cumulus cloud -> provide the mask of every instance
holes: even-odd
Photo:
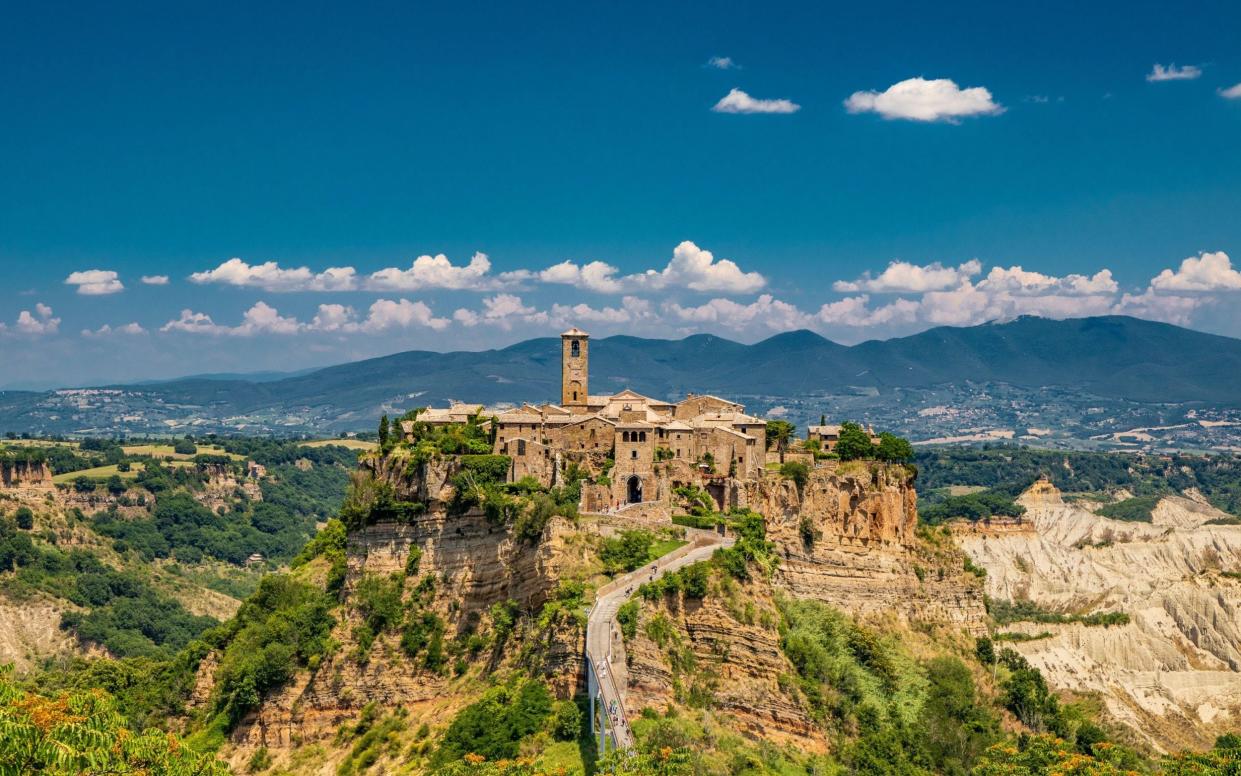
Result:
[[[766,280],[759,272],[745,272],[733,261],[726,259],[716,260],[711,252],[699,247],[691,241],[683,241],[674,249],[673,256],[668,265],[661,271],[650,270],[635,278],[635,283],[640,287],[660,289],[672,286],[681,286],[697,291],[712,292],[746,293],[755,291],[766,285]]]
[[[1219,90],[1220,95],[1228,99],[1241,99],[1241,82],[1231,87]]]
[[[601,293],[619,293],[625,287],[625,283],[617,277],[618,268],[601,261],[592,261],[582,265],[567,260],[530,275],[545,283],[565,284]]]
[[[759,99],[752,97],[741,89],[733,88],[726,96],[722,98],[713,106],[712,111],[719,113],[742,114],[789,114],[797,112],[801,106],[787,99]]]
[[[1197,256],[1184,259],[1177,270],[1165,269],[1151,280],[1150,287],[1158,292],[1181,292],[1196,293],[1241,290],[1241,273],[1234,269],[1227,254],[1222,251],[1216,252],[1204,252]]]
[[[366,287],[372,290],[414,290],[427,288],[487,290],[496,287],[496,280],[487,276],[492,265],[486,253],[476,252],[466,266],[453,265],[444,254],[418,256],[408,269],[388,268],[377,271],[367,278]]]
[[[776,299],[771,294],[762,294],[750,304],[742,304],[732,300],[723,298],[712,299],[702,305],[685,307],[671,302],[665,307],[669,313],[682,321],[697,323],[709,323],[737,330],[743,330],[756,328],[777,331],[803,328],[811,323],[811,318],[792,304]]]
[[[246,337],[262,334],[290,335],[308,332],[337,333],[373,333],[423,326],[437,331],[450,325],[449,319],[436,317],[425,303],[401,298],[397,300],[379,299],[371,304],[365,318],[360,319],[354,308],[339,304],[320,304],[316,314],[309,324],[301,322],[296,318],[283,316],[273,307],[262,301],[258,302],[243,314],[242,322],[236,326],[218,325],[209,315],[186,309],[182,310],[178,319],[167,322],[159,331]]]
[[[916,320],[920,305],[913,300],[899,299],[876,308],[869,308],[869,297],[865,294],[823,304],[814,317],[823,324],[853,327],[869,327],[911,322]]]
[[[93,269],[92,270],[76,271],[70,274],[65,280],[64,284],[76,286],[78,295],[106,295],[118,293],[124,290],[124,286],[120,280],[117,271]]]
[[[258,288],[270,292],[329,291],[353,290],[356,286],[355,270],[351,267],[333,267],[316,274],[307,267],[282,268],[275,260],[252,266],[240,258],[231,258],[214,269],[191,274],[190,281],[197,284],[218,284]]]
[[[863,291],[874,293],[920,293],[954,287],[962,281],[981,272],[981,262],[975,258],[956,267],[947,267],[938,262],[925,265],[918,265],[898,260],[891,261],[883,272],[873,278],[868,271],[855,281],[835,281],[833,289],[842,293],[852,293]]]
[[[1114,312],[1152,320],[1156,320],[1178,325],[1189,325],[1196,310],[1207,305],[1212,301],[1210,297],[1202,296],[1189,296],[1161,293],[1149,287],[1140,294],[1124,294],[1114,308]]]
[[[1179,67],[1174,64],[1166,66],[1156,63],[1146,77],[1147,82],[1157,82],[1181,80],[1191,80],[1196,79],[1202,75],[1201,69],[1197,66],[1189,65]]]
[[[741,68],[731,57],[723,56],[713,56],[708,59],[705,66],[716,69],[723,70],[734,70]]]
[[[93,330],[89,329],[82,329],[81,336],[88,338],[105,338],[114,335],[141,335],[147,333],[146,329],[136,322],[132,322],[114,327],[108,324],[103,325],[97,329]]]
[[[927,79],[915,77],[894,84],[884,91],[857,91],[845,100],[844,104],[849,113],[874,112],[887,119],[902,119],[927,122],[942,121],[954,123],[965,117],[1000,114],[1005,109],[993,100],[991,92],[982,86],[962,89],[951,79]]]
[[[434,330],[442,330],[450,324],[449,319],[434,316],[430,307],[423,302],[410,300],[402,298],[398,300],[379,299],[370,306],[367,318],[359,324],[358,331],[377,332],[395,329],[404,329],[418,327],[425,327]]]
[[[750,293],[760,289],[766,285],[766,279],[759,272],[745,272],[732,260],[715,258],[713,254],[690,241],[684,241],[674,248],[672,259],[660,270],[651,269],[622,277],[615,266],[600,261],[578,264],[572,261],[564,261],[540,271],[515,271],[500,275],[504,280],[512,283],[535,280],[546,283],[571,285],[586,290],[601,293],[623,293],[641,291],[658,291],[673,288],[683,288],[705,292]]]
[[[17,333],[36,336],[57,334],[61,319],[53,316],[53,311],[51,307],[41,302],[35,304],[35,310],[33,314],[27,310],[21,310],[12,330]],[[0,323],[0,333],[6,333],[11,331],[4,323]]]
[[[248,337],[263,334],[289,335],[298,333],[303,327],[296,318],[281,316],[275,308],[260,300],[243,314],[242,322],[236,326],[217,325],[209,315],[195,312],[189,309],[183,309],[178,319],[167,322],[161,327],[160,332],[180,332],[211,335]]]
[[[1072,274],[1062,277],[1056,277],[1032,271],[1026,271],[1020,265],[1007,268],[993,267],[979,286],[988,290],[1001,291],[1021,295],[1063,294],[1073,296],[1084,296],[1102,294],[1115,294],[1119,288],[1109,269],[1103,269],[1091,276]]]
[[[546,324],[550,319],[547,313],[525,304],[519,296],[507,293],[501,293],[483,300],[483,310],[477,311],[460,308],[454,312],[454,320],[464,326],[493,325],[506,330],[519,323]]]
[[[166,275],[146,275],[141,277],[141,282],[146,285],[161,286],[169,285],[169,277]]]

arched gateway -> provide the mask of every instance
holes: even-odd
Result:
[[[633,475],[628,479],[627,486],[627,503],[640,503],[642,500],[642,479],[637,475]]]

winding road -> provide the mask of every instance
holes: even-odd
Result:
[[[688,543],[631,573],[616,579],[598,591],[596,601],[589,614],[586,637],[588,687],[592,700],[592,713],[596,699],[603,704],[606,729],[600,730],[596,718],[592,715],[592,730],[600,741],[600,753],[605,749],[605,735],[614,748],[628,749],[634,744],[625,707],[625,691],[627,680],[624,646],[616,616],[619,609],[637,590],[640,585],[702,560],[708,559],[719,548],[733,546],[735,539],[707,531],[687,529]]]

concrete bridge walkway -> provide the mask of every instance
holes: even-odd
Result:
[[[639,586],[699,561],[709,559],[717,548],[733,546],[735,539],[706,530],[686,529],[689,543],[599,589],[595,603],[589,613],[586,637],[586,665],[588,690],[591,700],[591,729],[598,742],[600,757],[610,748],[632,748],[633,739],[625,702],[627,675],[624,647],[616,617],[617,611],[637,590]]]

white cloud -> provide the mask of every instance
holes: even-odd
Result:
[[[178,319],[167,322],[159,331],[163,332],[180,332],[211,335],[247,337],[265,333],[284,335],[296,334],[305,328],[295,318],[280,316],[277,310],[263,301],[259,301],[244,313],[241,324],[232,327],[216,324],[210,316],[187,309],[182,310]]]
[[[463,308],[456,310],[453,317],[459,323],[468,327],[484,324],[497,326],[502,329],[507,330],[517,323],[547,324],[550,319],[547,313],[526,305],[520,297],[512,294],[503,293],[483,299],[484,310],[474,311]]]
[[[766,280],[759,272],[743,272],[735,262],[727,259],[716,260],[711,252],[700,248],[691,241],[683,241],[674,249],[673,256],[668,265],[661,271],[650,270],[638,276],[631,276],[639,287],[660,289],[671,286],[681,286],[697,291],[715,291],[740,294],[756,291],[766,285]]]
[[[240,287],[252,287],[271,292],[334,291],[352,290],[356,287],[356,271],[351,267],[331,267],[319,273],[312,272],[308,267],[282,268],[273,260],[257,265],[251,265],[239,258],[231,258],[214,269],[191,274],[190,281],[197,284],[210,284],[215,283]]]
[[[1124,294],[1114,308],[1114,312],[1152,320],[1156,320],[1179,325],[1189,325],[1192,321],[1193,312],[1212,302],[1211,296],[1184,296],[1160,293],[1149,287],[1141,295]]]
[[[168,275],[149,275],[141,277],[141,282],[146,285],[161,286],[168,285],[170,281]]]
[[[1174,64],[1166,66],[1156,63],[1146,77],[1147,82],[1158,82],[1180,80],[1191,80],[1196,79],[1202,75],[1201,69],[1197,66],[1189,65],[1178,67]]]
[[[81,330],[81,336],[89,338],[103,338],[115,335],[140,335],[148,333],[138,322],[133,322],[113,327],[107,323],[95,330],[85,329]]]
[[[567,326],[582,322],[610,324],[631,324],[639,321],[655,319],[657,317],[649,301],[631,296],[625,296],[618,307],[610,307],[594,308],[585,304],[568,305],[554,304],[550,312],[550,321],[557,326]]]
[[[1072,274],[1062,277],[1051,276],[1032,271],[1026,271],[1020,265],[1007,268],[993,267],[985,278],[979,283],[979,287],[987,290],[1008,292],[1019,295],[1044,295],[1054,293],[1076,296],[1117,293],[1119,287],[1109,269],[1102,269],[1090,277],[1079,274]]]
[[[742,114],[789,114],[797,112],[801,106],[787,99],[758,99],[737,88],[733,88],[726,96],[722,98],[713,106],[712,111],[719,113]]]
[[[766,279],[758,272],[745,272],[733,261],[726,259],[716,260],[711,252],[700,248],[691,241],[683,241],[674,249],[672,258],[662,270],[653,269],[621,277],[617,268],[602,261],[594,261],[581,265],[567,260],[537,272],[523,270],[501,274],[501,278],[508,283],[535,280],[546,283],[571,285],[578,288],[599,293],[620,293],[638,291],[655,291],[673,288],[684,288],[706,292],[749,293],[759,290],[766,285]]]
[[[916,320],[920,305],[913,300],[899,299],[874,309],[868,306],[869,296],[862,295],[843,299],[822,305],[815,317],[823,324],[853,327],[866,327],[899,323],[907,323]]]
[[[939,121],[955,123],[964,117],[998,114],[1004,112],[1004,107],[993,101],[990,91],[983,87],[960,88],[950,79],[927,79],[915,77],[894,84],[883,92],[869,91],[857,91],[845,100],[844,104],[849,113],[874,112],[887,119],[903,119],[928,122]]]
[[[52,308],[40,302],[35,304],[35,314],[27,310],[20,311],[13,330],[18,333],[35,336],[57,334],[61,319],[53,316]],[[10,329],[4,324],[0,322],[0,333],[7,333]]]
[[[602,261],[594,261],[581,265],[567,260],[532,275],[544,283],[565,284],[601,293],[620,293],[625,286],[624,282],[616,277],[618,272],[617,268]]]
[[[1222,251],[1202,253],[1198,256],[1185,258],[1177,270],[1165,269],[1152,279],[1150,285],[1152,289],[1161,292],[1185,292],[1194,293],[1241,290],[1241,273],[1234,269],[1227,254]]]
[[[488,255],[477,251],[467,266],[455,266],[443,253],[434,256],[423,255],[416,258],[408,269],[388,268],[377,271],[367,278],[366,288],[373,290],[415,290],[427,288],[438,288],[454,290],[489,290],[498,286],[498,281],[488,277],[491,265]]]
[[[1241,99],[1241,83],[1240,83],[1228,88],[1219,90],[1220,95],[1228,99]]]
[[[439,331],[451,324],[449,319],[435,317],[430,307],[421,301],[412,302],[403,298],[398,300],[379,299],[371,305],[368,312],[368,317],[354,328],[346,326],[346,330],[369,332],[379,332],[394,329],[404,329],[418,327],[423,327]],[[320,315],[324,312],[321,306]]]
[[[75,271],[65,279],[64,284],[77,286],[77,293],[81,295],[106,295],[118,293],[124,290],[124,286],[120,280],[117,271],[92,269],[83,271]]]
[[[685,307],[675,303],[666,304],[666,310],[680,320],[697,323],[710,323],[738,330],[754,328],[781,331],[807,327],[812,319],[793,305],[774,298],[769,294],[762,294],[751,304],[741,304],[729,299],[715,298],[699,306]]]
[[[731,57],[711,56],[705,66],[722,70],[731,70],[740,69],[740,67]]]
[[[844,293],[863,291],[875,293],[920,293],[954,287],[964,280],[981,272],[981,262],[974,258],[956,267],[946,267],[938,262],[925,265],[915,265],[905,261],[893,260],[877,278],[866,272],[855,281],[836,281],[833,285],[834,290]]]

